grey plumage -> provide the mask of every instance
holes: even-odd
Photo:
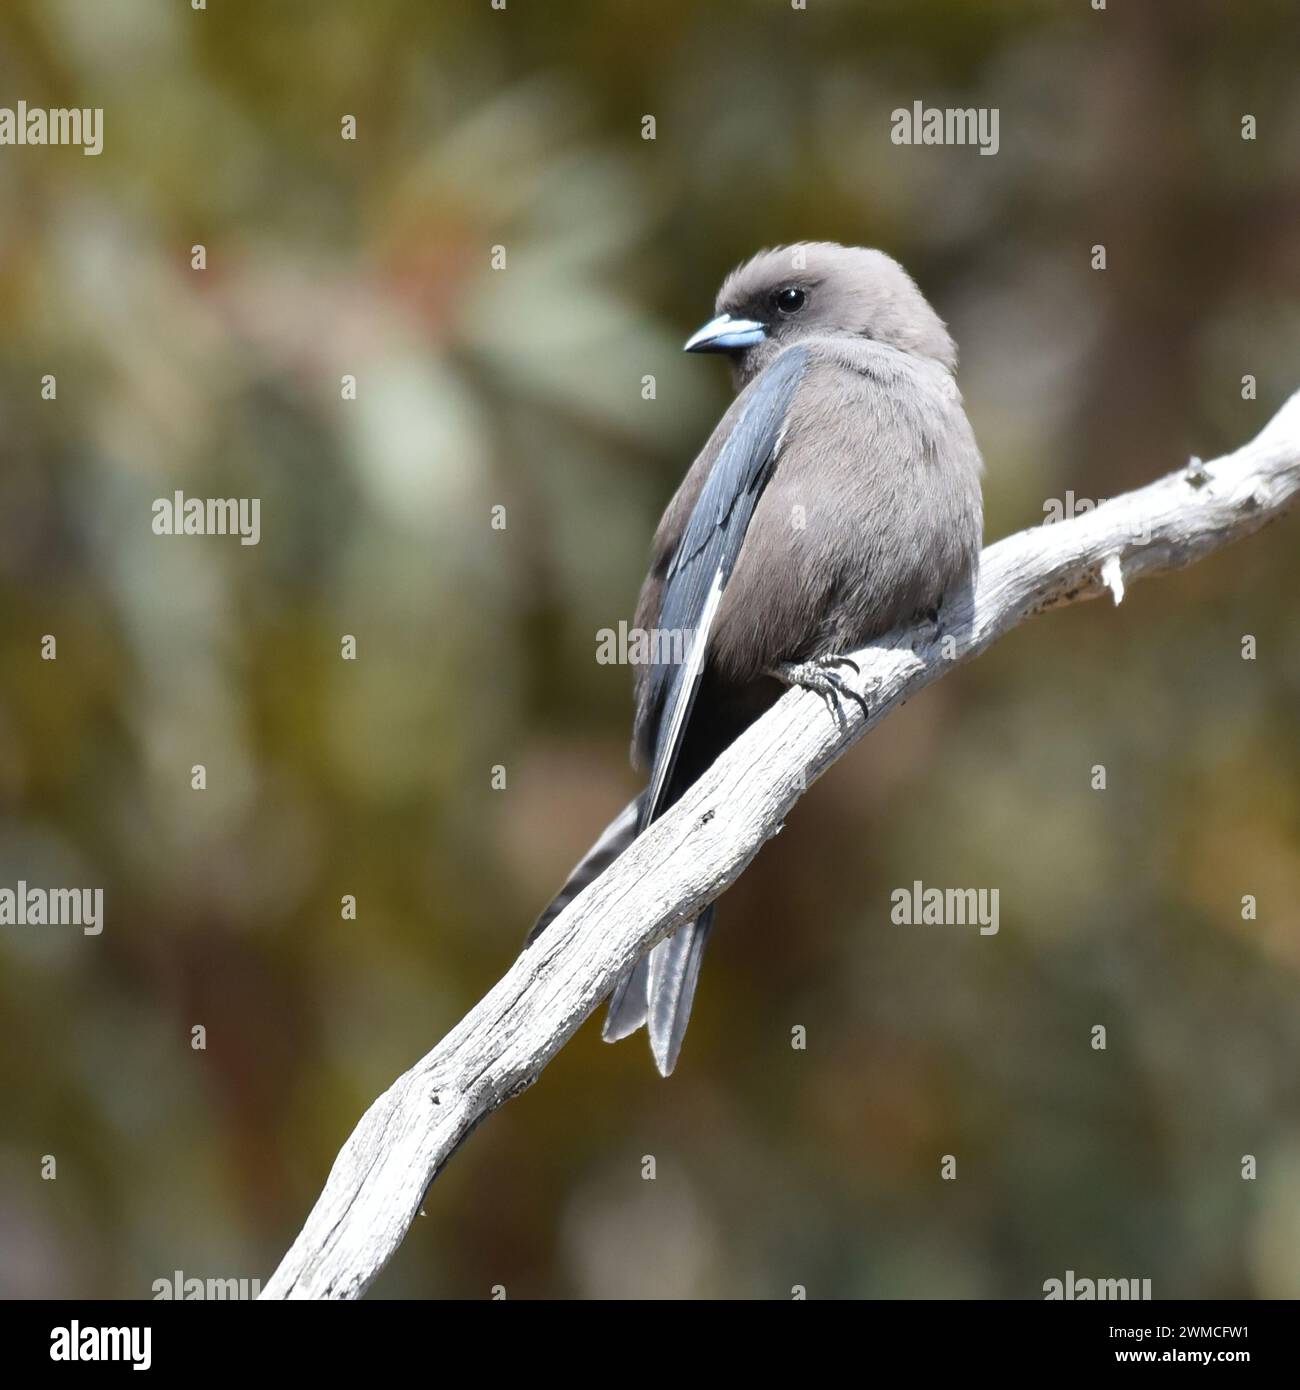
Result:
[[[654,538],[651,566],[636,611],[637,628],[693,632],[684,663],[643,665],[636,672],[633,762],[649,776],[649,787],[606,831],[535,926],[530,940],[636,836],[688,788],[726,746],[814,661],[859,647],[900,623],[939,608],[945,595],[970,582],[978,561],[982,533],[981,460],[954,379],[957,352],[945,326],[901,267],[882,252],[808,242],[761,253],[727,277],[717,301],[718,317],[688,343],[689,350],[727,352],[739,392],[670,502]],[[655,1060],[664,1076],[675,1066],[713,916],[712,909],[659,944],[615,989],[604,1032],[611,1041],[648,1023]]]

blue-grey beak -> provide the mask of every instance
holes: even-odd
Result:
[[[756,321],[745,319],[734,319],[725,312],[705,325],[687,340],[684,346],[685,352],[727,352],[750,347],[762,341],[767,336],[764,325]]]

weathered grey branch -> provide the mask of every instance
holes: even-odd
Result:
[[[947,605],[940,628],[924,625],[898,632],[855,655],[872,711],[868,719],[848,700],[841,723],[817,695],[793,690],[729,749],[697,785],[581,895],[448,1035],[372,1104],[345,1144],[302,1231],[262,1293],[263,1298],[358,1298],[390,1259],[416,1215],[428,1186],[473,1127],[495,1108],[527,1087],[612,988],[614,980],[675,924],[689,919],[737,878],[812,781],[893,707],[1036,612],[1110,592],[1117,603],[1133,580],[1186,565],[1281,516],[1300,492],[1300,391],[1254,441],[1225,458],[1189,467],[1069,520],[1020,532],[984,550],[975,592]]]

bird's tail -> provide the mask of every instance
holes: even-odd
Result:
[[[602,1035],[606,1041],[616,1042],[648,1024],[652,1052],[661,1075],[670,1075],[676,1063],[692,1007],[703,950],[713,923],[714,908],[710,905],[695,922],[682,924],[618,981],[611,996]],[[643,794],[628,804],[573,870],[561,890],[538,918],[527,938],[531,942],[635,839]]]
[[[676,1066],[694,997],[704,948],[713,924],[714,908],[711,904],[697,920],[679,926],[672,935],[656,945],[634,968],[621,978],[611,997],[603,1034],[605,1041],[616,1042],[648,1024],[652,1053],[661,1076],[668,1077]]]
[[[704,948],[713,925],[714,908],[712,904],[693,922],[684,924],[652,950],[648,958],[647,1019],[652,1052],[660,1074],[665,1077],[671,1074],[676,1064],[693,1003]]]

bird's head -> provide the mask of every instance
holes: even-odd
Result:
[[[945,326],[910,277],[897,262],[880,251],[818,242],[764,250],[729,274],[716,300],[716,317],[686,341],[685,351],[728,353],[738,385],[746,384],[784,349],[807,338],[857,338],[870,339],[937,362],[952,372],[956,364],[956,348]]]

